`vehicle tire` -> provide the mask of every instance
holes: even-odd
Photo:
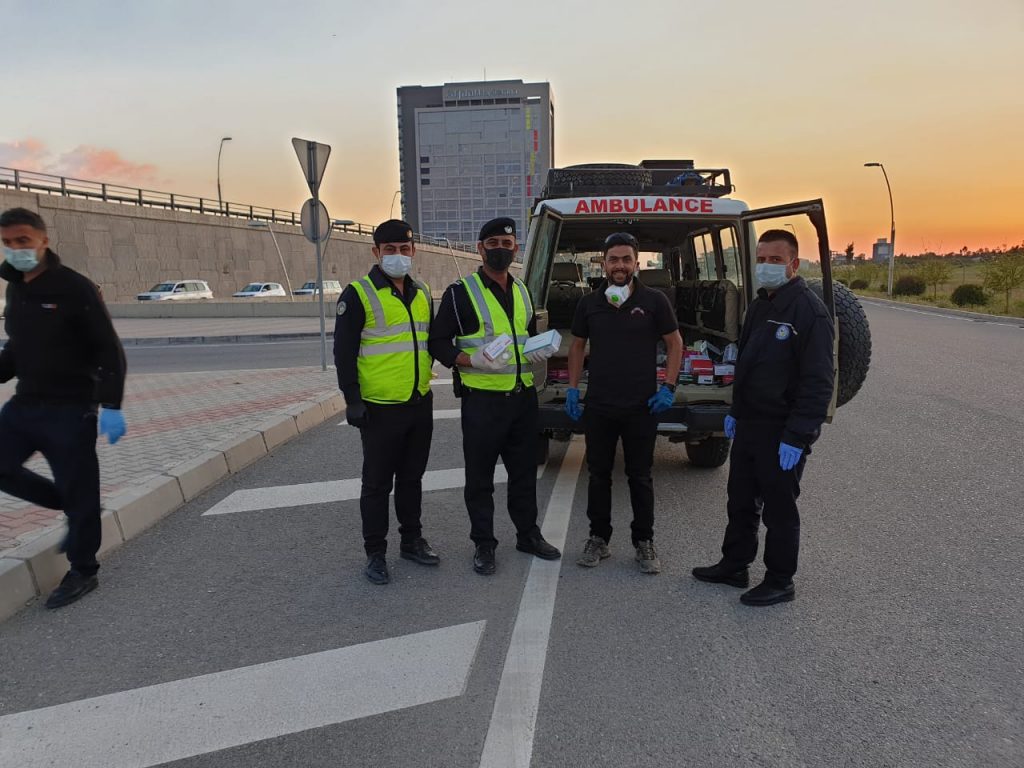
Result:
[[[548,172],[547,182],[548,188],[581,191],[589,188],[610,187],[637,187],[648,186],[652,184],[651,170],[634,165],[607,163],[568,166],[564,168],[552,169]]]
[[[844,285],[833,281],[833,292],[839,335],[839,345],[837,406],[841,406],[853,399],[865,381],[871,360],[871,338],[869,324],[862,306],[854,293]],[[823,282],[819,279],[807,280],[809,286],[819,298],[823,298]]]
[[[541,466],[547,463],[549,456],[550,439],[548,435],[539,433],[537,441],[537,465]]]
[[[709,437],[698,443],[686,443],[686,450],[689,461],[693,466],[701,468],[719,468],[728,460],[732,440],[722,437]]]

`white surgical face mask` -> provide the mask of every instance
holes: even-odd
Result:
[[[389,277],[396,278],[402,278],[408,274],[412,265],[412,257],[400,254],[388,254],[381,257],[381,268]]]
[[[757,263],[755,272],[757,281],[759,285],[767,289],[775,289],[780,287],[788,281],[787,272],[788,264]]]
[[[15,269],[22,272],[30,272],[39,265],[39,261],[37,253],[35,249],[12,249],[5,246],[3,248],[5,260]]]
[[[605,293],[607,301],[614,306],[619,307],[629,298],[629,284],[621,286],[611,285],[607,286]]]

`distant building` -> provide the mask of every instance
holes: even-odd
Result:
[[[890,243],[884,238],[879,238],[872,246],[872,262],[888,263],[890,256]]]
[[[403,216],[422,235],[475,244],[481,224],[494,217],[508,216],[516,220],[522,237],[534,199],[540,195],[548,170],[553,165],[554,109],[549,84],[508,80],[496,81],[449,83],[442,86],[404,86],[397,89],[402,207]]]

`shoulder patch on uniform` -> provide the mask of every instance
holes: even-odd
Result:
[[[343,316],[347,309],[347,303],[344,301],[339,301],[337,308],[337,316]]]
[[[778,340],[783,341],[788,339],[790,335],[790,327],[787,325],[779,325],[776,330],[775,334],[775,338]]]

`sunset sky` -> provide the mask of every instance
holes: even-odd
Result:
[[[1024,242],[1024,0],[862,0],[855,4],[804,0],[692,2],[688,0],[581,0],[328,2],[60,0],[0,0],[4,45],[0,165],[216,198],[216,158],[220,136],[234,137],[223,153],[222,180],[225,200],[297,210],[307,194],[290,142],[292,135],[316,139],[334,147],[321,193],[332,216],[373,224],[387,217],[398,179],[395,87],[487,78],[551,82],[556,112],[555,164],[693,157],[699,166],[731,168],[737,196],[755,207],[821,196],[825,201],[833,250],[853,241],[858,254],[889,232],[889,211],[883,175],[863,162],[883,161],[894,189],[898,252],[956,251]]]

